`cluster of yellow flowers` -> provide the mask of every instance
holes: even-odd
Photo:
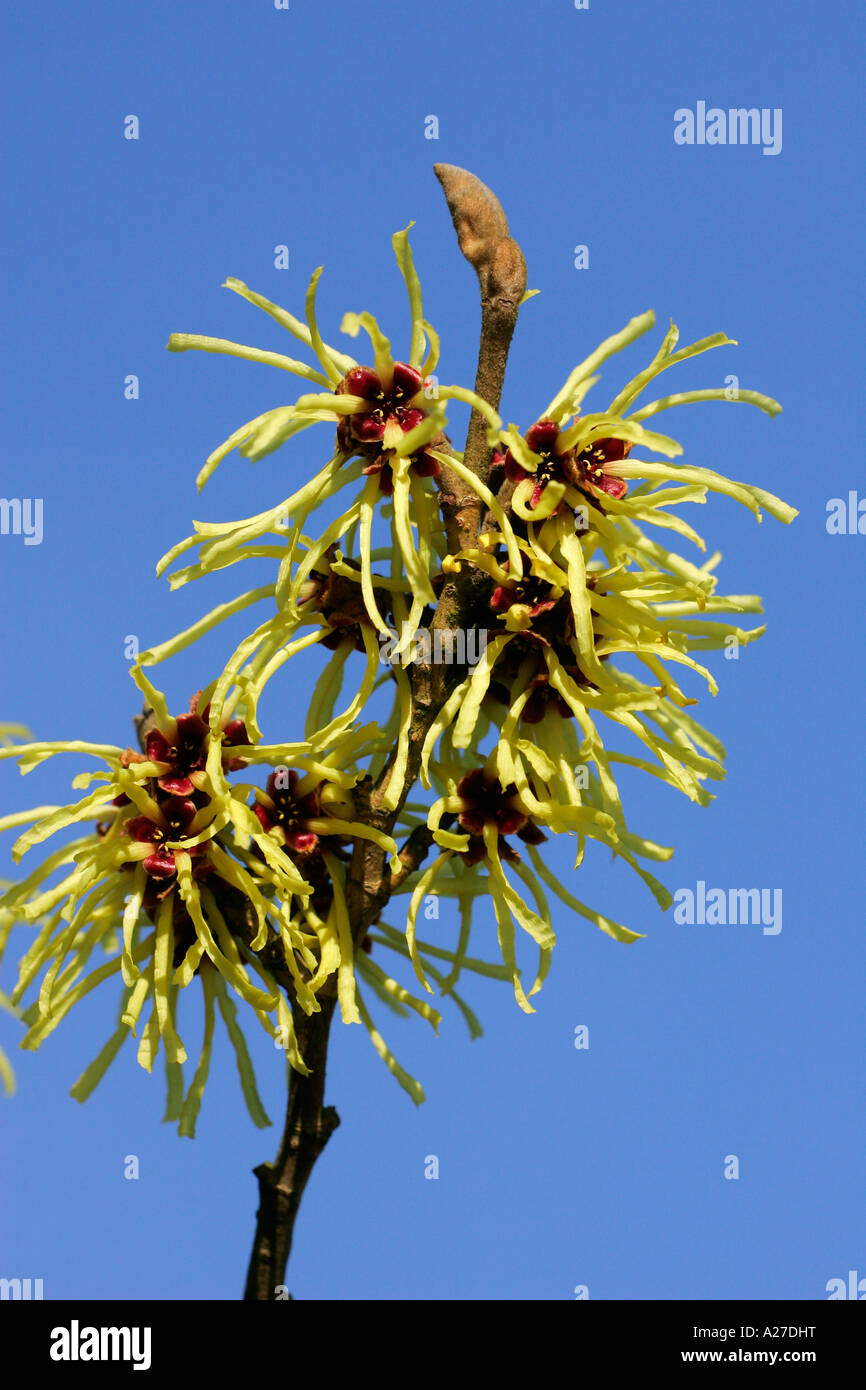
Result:
[[[424,1094],[383,1043],[360,992],[361,982],[399,1014],[411,1008],[437,1027],[440,1014],[384,971],[371,953],[386,948],[410,961],[419,983],[455,1000],[475,1036],[479,1022],[454,987],[465,969],[509,981],[526,1012],[549,967],[554,935],[546,890],[619,942],[639,935],[577,900],[543,862],[544,833],[574,835],[579,867],[588,838],[602,842],[639,873],[663,908],[671,903],[667,890],[640,861],[665,861],[673,851],[628,830],[614,773],[617,764],[641,768],[706,805],[705,780],[721,778],[724,749],[686,711],[692,704],[670,669],[681,666],[716,684],[694,653],[761,635],[739,627],[740,616],[761,611],[757,597],[716,594],[717,554],[698,565],[667,549],[653,533],[671,530],[704,551],[704,542],[674,509],[717,491],[787,523],[797,513],[762,489],[676,462],[681,446],[643,423],[669,406],[725,398],[722,388],[679,393],[634,408],[639,394],[666,369],[730,341],[720,333],[679,350],[673,324],[652,360],[600,413],[580,413],[601,363],[654,326],[651,312],[634,319],[581,363],[524,434],[470,390],[438,383],[439,339],[426,319],[406,229],[392,239],[410,302],[409,352],[399,361],[370,313],[346,314],[341,329],[370,338],[371,366],[324,343],[315,314],[318,269],[311,279],[303,322],[233,279],[226,286],[266,312],[312,352],[317,365],[213,338],[173,334],[169,349],[228,353],[300,376],[315,389],[246,423],[212,453],[198,476],[199,488],[233,449],[255,462],[314,424],[337,430],[330,456],[312,479],[264,513],[229,523],[202,523],[161,560],[173,588],[248,559],[274,560],[274,580],[219,606],[182,633],[142,654],[133,675],[154,712],[142,751],[76,743],[32,743],[0,749],[25,771],[58,751],[94,755],[104,769],[76,777],[74,787],[97,786],[72,806],[38,808],[0,820],[0,829],[28,826],[14,845],[14,859],[68,826],[96,823],[0,896],[0,949],[14,923],[30,924],[36,935],[20,961],[13,1005],[39,980],[38,997],[24,1011],[25,1047],[36,1047],[89,990],[118,975],[124,986],[116,1031],[72,1090],[80,1100],[91,1092],[126,1038],[140,1027],[138,1059],[150,1071],[161,1042],[168,1076],[167,1117],[191,1136],[207,1077],[217,1007],[230,1035],[248,1108],[257,1124],[267,1123],[234,1003],[243,1000],[270,1037],[282,1036],[290,1065],[305,1072],[283,984],[307,1015],[319,1010],[322,987],[334,977],[343,1021],[364,1023],[386,1064],[417,1102]],[[469,567],[475,572],[473,625],[485,637],[477,663],[461,666],[426,732],[420,759],[421,801],[409,801],[415,636],[429,627],[444,582]],[[345,893],[350,849],[359,837],[377,844],[394,870],[401,840],[426,826],[440,853],[397,882],[409,902],[402,929],[377,920],[357,952]],[[233,650],[219,676],[176,718],[144,672],[258,602],[268,604],[267,617]],[[297,743],[266,744],[257,717],[262,689],[294,655],[320,643],[329,651]],[[450,554],[438,506],[437,474],[449,468],[482,502],[486,520],[474,548]],[[491,467],[488,485],[477,478],[445,434],[449,401],[472,405],[486,421]],[[201,980],[205,1014],[204,1045],[191,1083],[185,1087],[177,1004],[194,979]],[[417,938],[418,911],[429,894],[458,900],[460,937],[452,948]],[[387,770],[384,808],[394,820],[390,835],[357,819],[352,789]],[[502,962],[471,957],[472,905],[492,901]],[[514,928],[526,931],[540,949],[535,981],[523,989]],[[605,748],[604,720],[634,735],[640,756]],[[317,535],[309,535],[311,517],[346,489],[351,500]],[[355,652],[364,658],[360,682],[339,710],[346,669]],[[774,415],[781,407],[756,392],[740,390],[736,398]],[[265,788],[230,778],[258,765],[270,769]],[[389,713],[363,721],[383,685],[392,695]],[[644,682],[614,663],[632,656],[650,676]]]

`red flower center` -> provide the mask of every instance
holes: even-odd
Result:
[[[253,811],[265,831],[281,830],[287,848],[297,856],[306,857],[319,851],[319,838],[315,831],[308,829],[308,821],[321,815],[320,793],[318,788],[300,798],[297,793],[299,778],[296,770],[278,769],[270,774],[264,795],[253,805]]]
[[[560,427],[555,421],[544,419],[537,422],[526,432],[526,444],[540,458],[534,472],[523,467],[509,449],[506,453],[504,463],[506,476],[515,483],[531,480],[533,484],[529,505],[533,510],[537,507],[548,483],[555,481],[573,485],[594,498],[596,489],[618,499],[625,495],[628,486],[625,480],[607,475],[605,465],[626,458],[632,446],[625,441],[613,438],[598,439],[578,453],[573,449],[559,451]]]
[[[203,771],[206,766],[209,746],[210,732],[207,721],[210,706],[206,707],[201,717],[195,712],[198,698],[196,694],[191,700],[191,712],[179,715],[175,721],[176,731],[171,741],[158,727],[149,731],[146,741],[146,755],[148,760],[166,765],[166,771],[157,778],[158,788],[170,795],[185,797],[191,795],[196,789],[191,774]],[[226,724],[221,736],[224,746],[242,745],[250,742],[243,719],[236,719]],[[235,771],[245,766],[244,760],[223,754],[223,765],[226,770]]]
[[[161,820],[158,821],[147,815],[134,816],[127,821],[125,828],[130,837],[137,842],[154,844],[155,848],[142,862],[149,877],[157,879],[171,879],[176,873],[176,851],[166,848],[168,842],[182,841],[187,835],[198,809],[192,800],[177,796],[169,796],[160,804]],[[185,848],[191,858],[201,858],[207,851],[207,844],[197,844]],[[201,871],[205,871],[205,866],[201,866]]]
[[[357,396],[364,402],[353,414],[340,417],[337,429],[338,448],[346,455],[359,454],[370,458],[371,462],[363,471],[368,475],[378,473],[380,490],[390,496],[393,492],[393,469],[388,460],[388,450],[383,443],[388,426],[394,424],[406,435],[426,418],[428,412],[421,406],[419,398],[424,382],[420,372],[406,363],[395,362],[391,385],[387,389],[375,369],[364,366],[353,368],[336,387],[336,393]],[[439,463],[422,451],[410,461],[416,476],[432,476],[439,472]]]

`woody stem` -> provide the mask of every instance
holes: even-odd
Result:
[[[306,1185],[316,1162],[340,1121],[335,1108],[323,1106],[329,1031],[336,1000],[332,998],[321,998],[321,1013],[308,1016],[296,1006],[294,1021],[299,1048],[311,1074],[303,1075],[289,1067],[289,1092],[285,1126],[278,1155],[273,1163],[263,1163],[254,1170],[259,1186],[259,1207],[244,1296],[245,1301],[270,1301],[287,1295],[284,1282],[297,1214]]]
[[[259,1184],[259,1207],[244,1299],[266,1301],[286,1295],[284,1281],[299,1204],[316,1161],[339,1123],[336,1110],[324,1105],[325,1074],[330,1027],[336,998],[320,996],[321,1011],[308,1016],[295,1003],[293,1010],[298,1048],[310,1075],[291,1072],[285,1128],[277,1159],[254,1170]],[[481,290],[481,335],[475,390],[496,409],[499,404],[509,347],[526,284],[526,267],[519,246],[508,234],[508,225],[498,200],[474,175],[453,166],[437,165],[435,171],[444,191],[463,253],[476,270]],[[355,820],[390,835],[403,803],[419,772],[423,743],[446,695],[440,673],[450,669],[419,662],[412,670],[412,713],[406,769],[398,805],[385,810],[384,799],[397,754],[393,754],[375,785],[368,777],[355,788]],[[354,947],[358,950],[369,925],[378,918],[395,887],[422,863],[433,837],[422,828],[412,834],[400,854],[401,869],[392,876],[382,848],[371,841],[356,839],[344,887]],[[450,550],[467,549],[479,534],[482,507],[475,492],[445,466],[439,478],[440,504]],[[444,584],[433,626],[457,630],[465,620],[468,575]],[[485,421],[473,410],[463,462],[480,479],[486,482],[490,460]]]

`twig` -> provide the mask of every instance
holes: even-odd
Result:
[[[507,219],[496,197],[475,175],[456,166],[437,164],[434,170],[442,186],[453,220],[461,251],[476,271],[481,295],[481,333],[475,391],[495,409],[499,408],[504,381],[508,354],[521,302],[526,290],[527,276],[525,260],[518,244],[509,234]],[[464,462],[482,482],[486,482],[490,465],[490,450],[487,443],[485,420],[474,410],[469,423]],[[475,494],[471,492],[476,516],[480,505]],[[466,526],[471,524],[468,517],[461,528],[461,543]],[[477,536],[477,520],[474,533],[465,537],[470,540]]]
[[[461,251],[477,273],[481,298],[481,330],[475,391],[495,409],[499,408],[510,344],[527,281],[526,263],[519,246],[509,234],[507,218],[493,192],[474,175],[458,166],[439,164],[433,167],[449,206]],[[485,507],[471,487],[452,470],[443,466],[437,480],[440,490],[440,505],[450,553],[472,548],[478,539]],[[482,572],[464,565],[459,574],[450,576],[442,589],[432,628],[464,628],[472,625],[474,613],[485,586]],[[474,409],[470,417],[463,463],[485,484],[489,474],[491,454],[486,435],[486,422]],[[447,682],[454,668],[440,666],[435,672],[434,687],[440,703],[448,696]]]
[[[249,1264],[244,1299],[248,1301],[271,1301],[280,1297],[290,1297],[283,1282],[292,1243],[295,1219],[308,1180],[317,1160],[340,1121],[336,1110],[323,1104],[329,1031],[336,1000],[332,997],[321,997],[321,1012],[308,1017],[297,1006],[294,1011],[294,1023],[301,1051],[310,1072],[306,1077],[289,1067],[289,1096],[285,1127],[279,1152],[275,1163],[263,1163],[254,1170],[259,1186],[259,1203],[254,1241]]]
[[[335,1109],[323,1105],[329,1031],[336,1000],[332,992],[320,997],[322,1010],[308,1017],[293,1001],[293,1013],[299,1049],[311,1075],[291,1074],[285,1130],[277,1159],[254,1170],[260,1186],[257,1222],[244,1299],[271,1301],[282,1291],[297,1211],[313,1165],[339,1122]],[[452,166],[438,165],[434,167],[448,201],[461,249],[477,272],[481,293],[481,336],[475,390],[496,409],[499,405],[510,343],[526,284],[526,265],[517,243],[509,236],[507,220],[496,198],[474,175]],[[409,791],[418,776],[424,740],[457,674],[453,665],[416,662],[411,666],[412,708],[407,764],[398,805],[385,809],[385,793],[395,767],[394,753],[376,782],[367,776],[355,788],[354,819],[390,834]],[[401,868],[392,872],[381,849],[368,840],[356,839],[346,879],[345,894],[354,943],[359,948],[369,926],[379,917],[393,891],[420,866],[432,846],[432,836],[425,826],[411,832],[399,855]],[[478,536],[484,509],[476,494],[452,470],[444,466],[438,478],[440,506],[450,550],[469,548]],[[467,622],[472,600],[473,577],[467,568],[443,584],[432,626],[454,630]],[[478,478],[486,482],[490,463],[485,421],[473,410],[470,420],[464,462]],[[240,919],[236,925],[246,940],[248,924]]]

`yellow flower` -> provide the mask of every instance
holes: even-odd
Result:
[[[263,457],[309,426],[326,422],[337,434],[331,457],[308,483],[261,514],[234,523],[195,523],[196,533],[175,546],[158,564],[159,574],[188,550],[198,550],[198,562],[171,575],[172,587],[248,558],[273,557],[281,560],[276,582],[217,609],[172,647],[172,651],[247,604],[273,594],[278,610],[276,625],[297,622],[304,586],[327,552],[348,533],[359,535],[361,592],[373,628],[388,631],[375,595],[371,567],[372,533],[377,504],[386,499],[391,536],[391,552],[406,577],[413,599],[409,620],[414,629],[425,605],[436,601],[431,585],[431,563],[438,526],[436,501],[430,480],[439,471],[448,400],[472,404],[487,420],[491,442],[502,424],[496,412],[470,389],[441,384],[432,374],[439,357],[439,340],[422,313],[421,289],[411,256],[407,229],[393,236],[396,258],[406,284],[410,310],[410,347],[406,360],[396,359],[376,320],[367,312],[345,314],[341,329],[353,337],[364,331],[369,338],[374,362],[368,366],[324,343],[316,320],[315,299],[321,268],[314,272],[307,295],[305,324],[234,278],[226,286],[259,307],[312,350],[319,363],[317,369],[290,358],[217,339],[174,333],[167,344],[172,351],[199,350],[229,354],[271,365],[310,380],[325,388],[260,415],[237,430],[209,456],[197,479],[200,488],[234,447],[252,462]],[[311,514],[348,486],[364,481],[344,512],[315,540],[306,540],[303,533]],[[487,489],[463,465],[458,454],[446,459],[488,504],[493,502]]]
[[[246,1100],[256,1123],[266,1123],[228,987],[247,1004],[270,1037],[278,1025],[287,1031],[289,1060],[302,1067],[293,1038],[291,1013],[277,983],[255,954],[270,941],[277,943],[300,1002],[310,1011],[320,1006],[303,981],[318,964],[317,938],[300,930],[290,908],[293,896],[302,901],[312,890],[292,860],[265,830],[246,803],[247,789],[230,787],[224,772],[257,757],[234,727],[227,742],[213,738],[200,710],[171,719],[163,696],[136,672],[155,714],[145,753],[78,742],[32,743],[1,750],[0,757],[16,757],[25,772],[57,752],[91,754],[103,763],[104,771],[76,776],[73,787],[97,786],[72,806],[42,807],[0,818],[0,831],[27,826],[12,848],[15,860],[64,829],[95,820],[95,828],[52,852],[27,878],[8,887],[0,899],[4,937],[12,923],[36,924],[35,938],[21,960],[12,1002],[16,1005],[41,974],[38,999],[22,1013],[28,1030],[21,1046],[36,1049],[76,1003],[105,981],[121,976],[125,987],[118,1030],[72,1091],[81,1100],[89,1094],[126,1037],[135,1033],[148,1002],[151,1010],[139,1040],[138,1061],[150,1071],[161,1042],[165,1048],[170,1098],[168,1118],[179,1120],[180,1133],[192,1135],[209,1063],[215,1005],[220,1009],[234,1046]],[[178,997],[196,978],[202,983],[205,1011],[205,1040],[198,1068],[181,1105],[179,1088],[186,1052],[177,1028]],[[243,935],[226,920],[243,903],[250,929]],[[105,964],[86,970],[97,946],[109,956]],[[305,746],[279,749],[304,761]]]

